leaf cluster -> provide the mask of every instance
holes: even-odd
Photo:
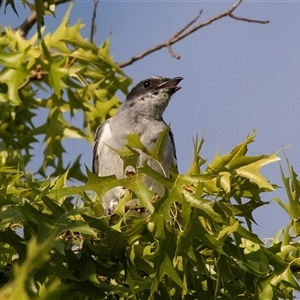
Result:
[[[299,243],[291,238],[288,228],[283,231],[283,239],[279,234],[268,247],[250,230],[253,211],[265,203],[261,199],[261,193],[275,188],[260,173],[260,167],[278,160],[276,154],[252,157],[247,155],[247,147],[255,136],[251,135],[226,155],[217,155],[204,171],[199,167],[204,163],[198,152],[203,142],[195,142],[195,158],[190,173],[183,175],[178,174],[176,169],[172,169],[172,178],[168,179],[157,173],[146,164],[137,170],[137,174],[118,180],[114,176],[99,177],[87,171],[88,181],[85,185],[70,187],[66,186],[67,172],[52,180],[37,181],[26,173],[7,167],[0,168],[1,206],[0,256],[1,280],[4,286],[0,292],[1,298],[12,299],[17,295],[22,295],[22,299],[32,299],[37,297],[43,299],[191,299],[291,299],[294,290],[300,290],[297,282]],[[104,216],[100,199],[106,191],[120,185],[128,190],[112,215]],[[142,180],[145,175],[155,178],[164,185],[166,192],[163,198],[157,200]],[[165,141],[162,137],[153,152],[153,158],[158,157]],[[132,198],[139,200],[139,206],[128,209],[125,204]],[[300,190],[300,184],[293,172],[292,190]],[[136,136],[130,136],[127,147],[141,143]],[[299,202],[299,192],[293,197],[293,204]]]
[[[64,143],[65,139],[81,139],[91,143],[93,139],[93,133],[98,125],[114,113],[120,103],[115,92],[120,91],[126,94],[131,81],[115,63],[109,53],[109,39],[98,47],[81,36],[80,29],[84,26],[79,20],[73,27],[68,24],[72,4],[55,32],[46,34],[41,42],[36,35],[28,40],[22,38],[19,31],[15,32],[11,28],[6,28],[6,34],[0,37],[0,155],[6,166],[16,166],[18,162],[18,157],[22,155],[25,166],[33,157],[33,148],[42,141],[44,146],[42,162],[37,171],[42,177],[50,172],[55,176],[62,174],[70,167],[69,176],[80,181],[85,180],[85,176],[80,168],[80,156],[78,156],[72,164],[64,163],[66,160]]]
[[[54,0],[44,0],[46,1],[34,0],[35,1],[31,2],[28,0],[21,0],[21,3],[25,6],[27,6],[30,10],[36,14],[36,25],[38,37],[41,38],[42,36],[42,27],[45,25],[44,18],[45,15],[51,15],[55,16],[55,12],[56,4],[58,1]],[[6,0],[5,3],[5,8],[4,13],[6,13],[6,10],[9,5],[14,12],[18,17],[19,17],[17,9],[14,0]],[[1,0],[0,1],[0,8],[2,5],[3,1]],[[59,2],[64,2],[64,0],[60,1]]]

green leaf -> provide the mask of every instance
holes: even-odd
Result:
[[[3,287],[0,291],[0,298],[5,299],[31,299],[25,288],[28,287],[28,280],[31,274],[33,274],[34,270],[40,267],[50,259],[49,252],[54,243],[53,236],[51,236],[42,243],[38,244],[34,237],[28,244],[27,255],[26,259],[21,265],[15,264],[14,267],[15,279],[9,284]]]
[[[20,105],[21,101],[18,93],[18,89],[20,85],[24,82],[29,75],[29,72],[24,65],[24,61],[28,51],[30,51],[28,47],[27,50],[20,52],[10,53],[0,52],[0,63],[5,66],[0,73],[0,82],[7,85],[8,89],[8,101],[13,105]]]
[[[18,206],[15,208],[26,216],[27,220],[35,224],[38,228],[38,232],[34,232],[37,236],[39,240],[43,240],[48,237],[52,233],[56,233],[60,232],[64,230],[76,231],[80,232],[84,234],[89,234],[94,235],[95,233],[85,222],[78,220],[73,220],[69,219],[69,213],[62,214],[62,211],[57,209],[53,204],[50,207],[56,211],[59,211],[59,215],[52,215],[43,213],[34,208],[34,207],[26,202],[23,206]],[[48,199],[48,198],[47,203],[49,206]]]
[[[222,187],[226,193],[230,193],[231,191],[231,183],[230,179],[231,177],[231,173],[227,172],[221,172],[219,173],[220,177],[220,183]]]
[[[206,200],[207,199],[198,198],[194,196],[186,191],[183,191],[183,194],[185,198],[189,203],[192,207],[195,207],[201,210],[203,214],[205,214],[208,218],[212,218],[215,222],[219,223],[223,223],[223,221],[222,216],[215,212],[213,208],[213,204],[212,201]]]
[[[95,175],[88,171],[88,182],[84,185],[80,187],[72,187],[63,189],[59,189],[50,191],[49,196],[54,198],[58,200],[63,197],[80,193],[90,190],[97,192],[99,198],[101,199],[106,192],[115,187],[122,186],[131,189],[137,196],[140,202],[141,206],[146,208],[151,211],[153,211],[153,205],[151,204],[151,200],[154,195],[142,181],[143,174],[134,175],[127,178],[120,179],[116,179],[116,176],[99,177]]]
[[[15,7],[14,0],[6,0],[4,11],[4,13],[6,13],[6,9],[8,5],[10,5],[17,16],[19,17],[19,16]],[[0,7],[1,5],[2,0],[0,3]]]
[[[236,171],[238,175],[248,179],[255,183],[261,188],[265,188],[269,190],[274,190],[273,186],[272,186],[264,176],[259,173],[260,168],[266,165],[280,160],[280,159],[276,154],[272,154],[272,155],[254,162],[242,167],[239,167]]]
[[[193,140],[194,152],[193,161],[188,171],[187,172],[188,175],[195,175],[200,173],[201,172],[200,167],[207,161],[200,156],[200,152],[204,143],[204,134],[202,137],[199,142],[198,138],[198,134]]]
[[[44,19],[45,9],[44,2],[40,0],[34,0],[35,4],[35,8],[37,19],[36,24],[37,22],[37,26],[38,38],[40,39],[42,38],[41,31],[43,25],[44,27]]]

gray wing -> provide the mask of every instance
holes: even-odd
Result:
[[[97,175],[98,175],[99,169],[100,160],[98,154],[97,155],[97,150],[100,139],[103,132],[104,124],[106,123],[104,123],[97,127],[94,138],[93,156],[92,168],[92,172]]]
[[[174,136],[171,130],[169,131],[169,135],[174,151],[174,156],[177,162],[176,150],[174,138]]]
[[[174,136],[169,125],[166,124],[164,120],[163,122],[165,123],[165,125],[169,127],[169,131],[168,135],[169,135],[172,146],[174,150],[174,153],[173,154],[176,161],[176,165],[175,165],[177,169],[177,160],[176,149],[175,145]]]

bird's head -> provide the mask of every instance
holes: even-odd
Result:
[[[161,118],[163,113],[169,102],[171,98],[171,96],[181,88],[177,86],[179,82],[183,79],[182,77],[168,78],[158,76],[154,76],[143,80],[133,87],[123,104],[128,109],[130,108],[131,111],[135,111],[140,114],[145,115],[150,117]]]

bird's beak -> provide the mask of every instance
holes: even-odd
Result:
[[[172,79],[168,79],[162,83],[155,87],[155,89],[159,89],[166,88],[174,90],[175,93],[177,91],[182,88],[177,86],[180,81],[184,79],[181,77],[176,77]]]

